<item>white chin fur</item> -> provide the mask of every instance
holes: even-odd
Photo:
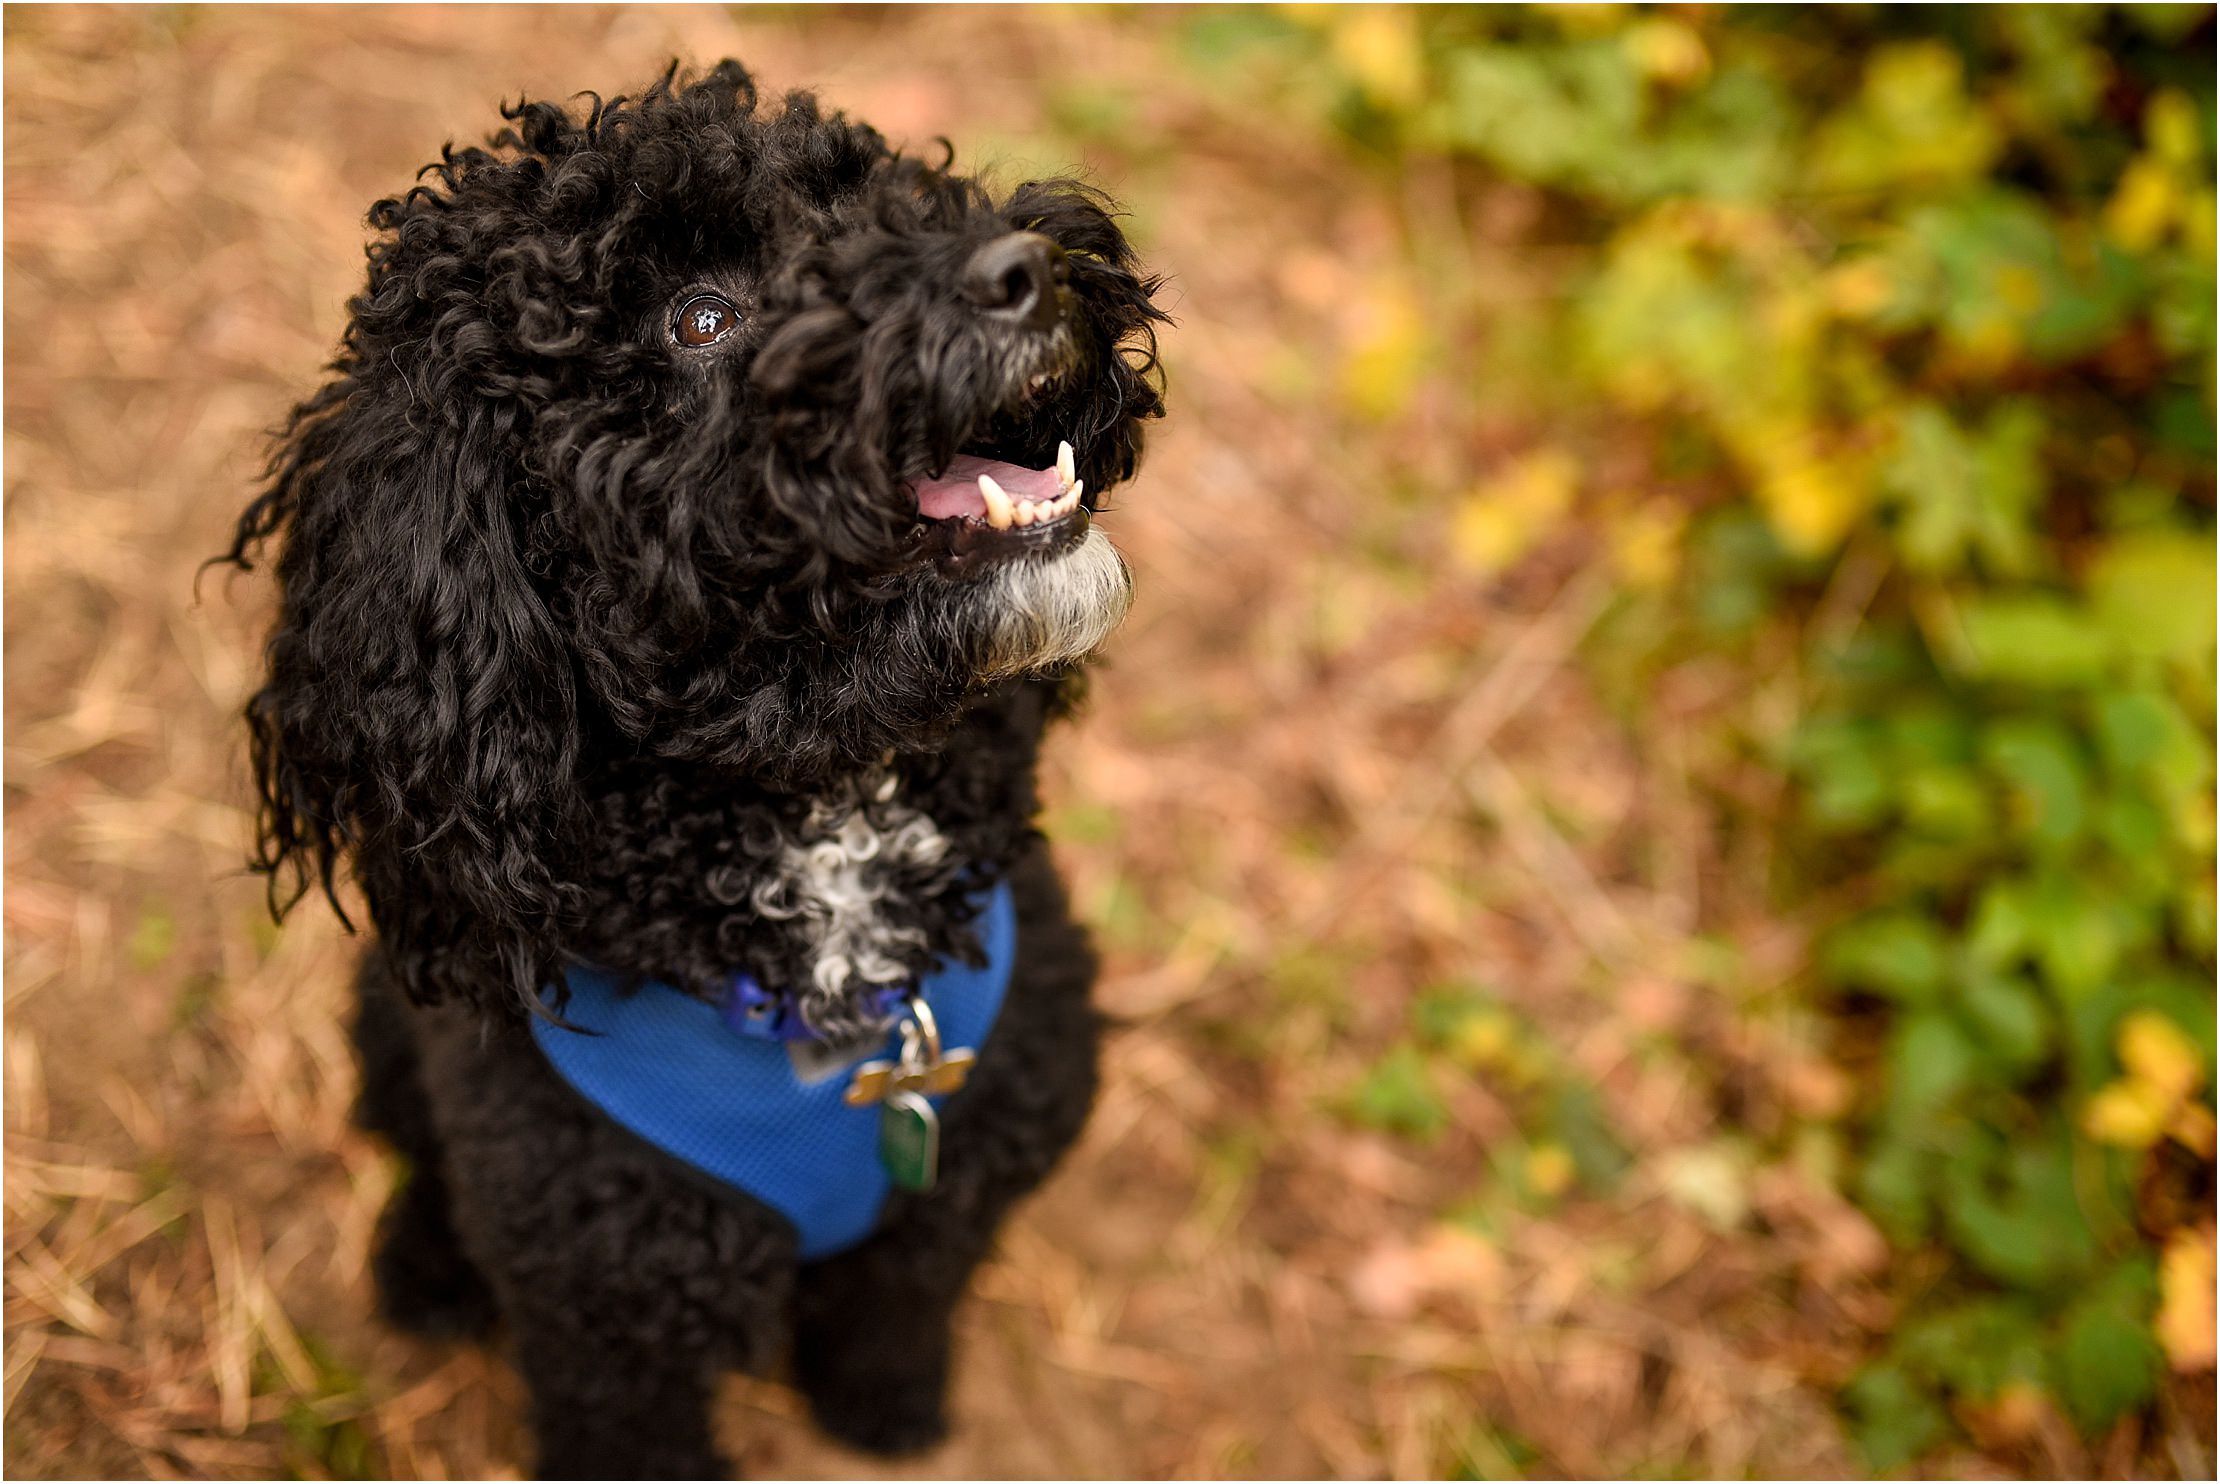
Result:
[[[1131,579],[1122,557],[1101,529],[1090,528],[1073,549],[1053,559],[1013,561],[990,576],[980,597],[992,635],[992,673],[1006,675],[1037,671],[1082,658],[1099,648],[1122,621],[1131,603]]]

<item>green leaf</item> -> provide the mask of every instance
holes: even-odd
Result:
[[[1367,1073],[1355,1090],[1351,1102],[1351,1117],[1364,1126],[1428,1141],[1436,1138],[1447,1126],[1450,1114],[1435,1086],[1428,1062],[1417,1047],[1406,1044],[1394,1048]]]
[[[2051,1013],[2038,993],[2023,981],[2015,978],[1979,976],[1966,985],[1961,997],[1962,1010],[1979,1046],[2017,1073],[2031,1071],[2046,1060],[2052,1043]]]
[[[1927,1238],[1931,1212],[1928,1187],[1933,1160],[1909,1138],[1881,1140],[1858,1173],[1858,1199],[1899,1246],[1912,1246]]]
[[[2007,878],[1985,882],[1976,896],[1967,939],[1968,954],[1975,964],[1991,969],[2007,966],[2032,950],[2037,928],[2031,890],[2025,883]]]
[[[1899,1128],[1913,1128],[1946,1108],[1973,1077],[1979,1065],[1975,1049],[1959,1026],[1946,1015],[1927,1010],[1906,1015],[1894,1031],[1888,1056],[1889,1082],[1889,1114]]]
[[[1896,701],[1884,723],[1890,749],[1901,766],[1957,767],[1971,764],[1976,758],[1977,729],[1958,708],[1926,704],[1906,696]]]
[[[1475,986],[1460,982],[1431,985],[1417,996],[1412,1005],[1412,1023],[1422,1043],[1431,1048],[1440,1049],[1449,1045],[1468,1021],[1479,1015],[1501,1009],[1495,998]]]
[[[2035,883],[2027,899],[2030,915],[2029,928],[2035,957],[2046,983],[2065,1001],[2098,992],[2114,972],[2127,946],[2128,924],[2102,883],[2057,873]]]
[[[2214,651],[2216,584],[2212,536],[2194,536],[2174,529],[2135,531],[2113,539],[2099,553],[2089,571],[2088,586],[2095,613],[2113,645],[2124,653],[2140,657],[2189,661],[2210,656]]]
[[[2103,633],[2063,598],[2049,593],[2016,592],[1974,595],[1963,604],[1960,614],[1968,645],[1968,658],[1975,676],[2045,689],[2089,684],[2100,677],[2109,654]]]
[[[1592,1190],[1607,1192],[1625,1173],[1632,1162],[1611,1124],[1595,1089],[1584,1083],[1568,1083],[1557,1091],[1548,1114],[1548,1132],[1569,1152],[1580,1180]]]
[[[1814,722],[1797,733],[1790,743],[1791,763],[1807,783],[1809,812],[1821,827],[1845,830],[1859,829],[1878,823],[1888,808],[1891,792],[1886,769],[1885,741],[1875,728],[1861,722]]]
[[[2037,718],[2016,718],[1994,724],[1983,739],[1983,762],[2011,791],[2018,830],[2039,848],[2056,851],[2072,843],[2083,829],[2087,814],[2084,783],[2085,765],[2071,735],[2054,721]]]
[[[1422,137],[1491,159],[1521,178],[1615,194],[1641,181],[1643,82],[1621,46],[1608,42],[1551,47],[1469,45],[1449,57],[1442,102],[1421,119]]]
[[[1939,405],[1921,401],[1905,412],[1895,452],[1883,468],[1882,481],[1903,513],[1897,539],[1910,565],[1934,574],[1955,571],[1978,554],[1997,574],[2016,575],[2030,569],[2033,550],[2028,518],[2045,493],[2039,451],[2043,430],[2040,412],[2026,401],[2007,404],[1977,430],[1961,429]]]
[[[1859,1373],[1847,1386],[1842,1397],[1850,1419],[1851,1434],[1871,1473],[1886,1474],[1905,1466],[1947,1435],[1948,1419],[1937,1401],[1899,1366],[1875,1365]]]
[[[2047,1375],[2045,1329],[2034,1307],[2021,1299],[1995,1298],[1969,1301],[1934,1312],[1916,1311],[1902,1326],[1890,1351],[1891,1358],[1917,1377],[1973,1398],[1989,1399],[2011,1382],[2043,1381]]]
[[[1941,928],[1933,918],[1910,910],[1870,914],[1833,932],[1826,941],[1821,962],[1828,977],[1843,986],[1873,991],[1910,1004],[1932,999],[1944,980],[1947,962]]]
[[[2162,1357],[2146,1325],[2106,1307],[2083,1306],[2069,1319],[2059,1346],[2056,1369],[2056,1387],[2083,1433],[2093,1436],[2121,1416],[2144,1405],[2154,1395]]]
[[[2097,832],[2117,859],[2119,868],[2148,889],[2163,891],[2172,879],[2168,822],[2155,803],[2141,794],[2110,794],[2100,803],[2097,815]]]
[[[1977,776],[1966,769],[1933,766],[1914,769],[1903,776],[1901,790],[1906,822],[1922,833],[1942,840],[1961,841],[1984,837],[1995,825],[1989,794]]]
[[[2109,993],[2073,1002],[2066,1007],[2063,1024],[2065,1049],[2073,1087],[2086,1095],[2116,1076],[2115,1037],[2121,1019],[2135,1009],[2157,1010],[2184,1032],[2202,1053],[2201,1074],[2208,1082],[2213,1075],[2216,1042],[2215,1003],[2210,982],[2175,974],[2159,974],[2129,979]]]
[[[2083,1213],[2074,1176],[2071,1140],[2061,1124],[2040,1135],[2021,1138],[2007,1148],[1991,1135],[1968,1136],[1945,1162],[1943,1203],[1947,1227],[1958,1248],[1984,1273],[2015,1287],[2040,1288],[2086,1273],[2097,1257],[2096,1240]]]
[[[1873,50],[1858,98],[1821,128],[1815,140],[1813,170],[1822,189],[1854,192],[1952,185],[1980,175],[2002,141],[1995,123],[1965,91],[1962,62],[1954,48],[1939,39],[1924,39]]]
[[[1892,246],[1897,274],[1922,288],[1919,317],[1938,323],[1946,341],[1973,356],[1992,360],[2022,352],[2038,361],[2055,362],[2091,351],[2118,332],[2135,303],[2139,280],[2133,262],[2090,243],[2084,233],[2046,212],[2039,201],[2019,191],[1983,186],[1908,213],[1903,236]]]
[[[2096,704],[2096,735],[2107,765],[2123,776],[2132,776],[2138,771],[2196,747],[2195,730],[2169,696],[2150,690],[2105,693]]]

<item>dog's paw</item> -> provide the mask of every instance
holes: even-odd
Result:
[[[912,1454],[931,1448],[945,1439],[949,1430],[938,1381],[914,1381],[889,1384],[882,1381],[877,1384],[848,1383],[836,1386],[809,1388],[806,1393],[818,1427],[835,1440],[870,1453],[893,1456]]]

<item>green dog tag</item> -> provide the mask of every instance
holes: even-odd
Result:
[[[889,1095],[882,1104],[878,1154],[894,1186],[909,1192],[928,1192],[936,1181],[939,1133],[937,1115],[925,1098],[915,1093],[900,1090]]]

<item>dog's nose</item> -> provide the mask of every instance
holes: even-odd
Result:
[[[1026,329],[1046,330],[1054,326],[1062,313],[1060,287],[1069,281],[1069,266],[1064,251],[1052,240],[1037,232],[1016,232],[997,238],[976,251],[963,273],[963,288],[966,296],[990,316]]]

